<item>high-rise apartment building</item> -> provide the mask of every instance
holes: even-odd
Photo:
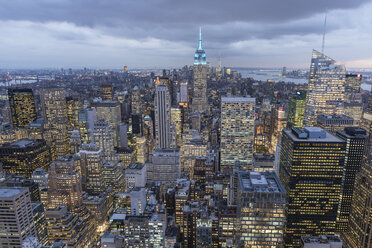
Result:
[[[272,170],[267,172],[239,172],[238,176],[237,217],[237,233],[235,243],[236,247],[280,247],[283,242],[283,230],[285,217],[284,213],[286,200],[286,193],[277,176]]]
[[[347,231],[349,215],[351,208],[356,173],[360,171],[360,167],[362,166],[364,151],[365,151],[367,138],[365,130],[361,128],[355,127],[348,127],[341,131],[337,131],[337,136],[345,141],[346,141],[346,150],[344,170],[342,190],[340,200],[339,212],[337,220],[336,231],[339,232],[343,232]]]
[[[161,84],[156,85],[155,94],[155,129],[156,143],[156,147],[161,148],[169,148],[171,144],[171,126],[170,128],[171,121],[170,98],[168,89],[163,83],[159,83]]]
[[[289,99],[288,119],[287,123],[288,127],[303,127],[303,123],[305,111],[306,97],[306,92],[304,91],[299,91],[295,94],[290,96]]]
[[[316,124],[317,116],[320,114],[325,114],[329,115],[336,114],[343,114],[344,112],[343,108],[345,89],[345,78],[346,70],[344,66],[340,65],[336,65],[336,61],[313,49],[310,71],[310,75],[308,91],[306,96],[305,117],[304,122],[305,126],[313,126]]]
[[[34,97],[32,89],[14,89],[8,89],[9,103],[11,112],[11,116],[12,122],[14,127],[27,127],[29,123],[35,122],[36,118],[36,110]]]
[[[231,172],[236,161],[238,161],[243,168],[247,170],[252,170],[254,135],[255,104],[255,98],[243,97],[222,97],[221,102],[221,171],[227,172]]]
[[[300,236],[309,236],[329,234],[335,234],[340,196],[342,189],[342,183],[345,157],[346,143],[345,141],[329,133],[318,127],[305,127],[304,129],[296,128],[283,130],[281,146],[279,176],[287,195],[287,203],[285,212],[286,216],[286,223],[284,231],[285,247],[300,247]]]
[[[38,140],[22,139],[10,143],[4,144],[0,146],[0,162],[4,171],[20,175],[24,175],[25,177],[30,178],[33,172],[36,168],[40,168],[47,169],[50,163],[52,162],[51,151],[44,140]]]
[[[22,243],[27,237],[32,236],[37,237],[37,231],[35,227],[33,216],[30,194],[27,188],[17,188],[19,187],[6,188],[2,187],[0,190],[0,224],[1,228],[0,237],[0,246],[3,248],[8,248],[21,247]]]
[[[193,91],[192,106],[192,111],[205,112],[209,109],[208,105],[207,96],[207,79],[209,68],[206,61],[206,55],[202,45],[202,37],[201,30],[200,28],[199,37],[199,44],[198,48],[195,53],[194,57],[193,78]]]

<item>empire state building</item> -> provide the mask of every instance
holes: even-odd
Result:
[[[193,78],[193,90],[192,111],[197,112],[208,112],[207,89],[207,76],[209,68],[206,61],[206,55],[203,49],[202,44],[202,34],[200,28],[199,37],[199,44],[198,48],[195,53],[194,57]]]

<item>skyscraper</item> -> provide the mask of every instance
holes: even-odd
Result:
[[[345,88],[345,78],[346,70],[344,66],[340,65],[336,65],[336,61],[313,49],[310,71],[309,87],[306,98],[305,115],[304,126],[313,126],[316,124],[317,116],[320,114],[326,114],[330,115],[335,114],[343,114],[343,107]]]
[[[114,140],[113,133],[111,127],[107,121],[103,119],[99,119],[99,120],[95,122],[93,130],[93,136],[92,141],[102,150],[105,160],[110,161],[112,160],[114,153]]]
[[[8,89],[9,103],[11,112],[12,122],[14,127],[27,127],[29,123],[36,121],[36,113],[34,97],[32,89],[14,89],[10,88]]]
[[[335,233],[337,214],[342,184],[346,145],[345,141],[329,133],[318,127],[306,127],[303,129],[297,128],[287,129],[283,130],[281,145],[279,176],[288,196],[285,214],[286,214],[286,223],[284,231],[285,247],[299,247],[301,236],[311,236]]]
[[[306,97],[306,92],[304,91],[299,91],[295,94],[290,96],[289,99],[288,121],[287,123],[289,128],[290,127],[303,127],[304,115],[305,111]]]
[[[156,147],[161,148],[169,148],[171,143],[171,127],[170,129],[171,119],[170,100],[168,88],[164,84],[160,83],[160,84],[156,85],[155,96],[155,129],[156,143]]]
[[[222,97],[221,102],[221,171],[226,172],[231,172],[236,161],[238,161],[243,168],[250,171],[252,168],[254,137],[254,129],[255,107],[255,98],[243,97]]]
[[[363,156],[365,149],[367,138],[365,129],[354,127],[347,127],[342,131],[338,131],[337,136],[346,141],[346,150],[345,161],[342,190],[338,216],[336,228],[337,232],[343,232],[347,231],[349,215],[351,208],[356,173],[359,172],[362,165],[363,160]]]
[[[45,129],[47,129],[45,138],[49,144],[51,144],[53,154],[56,158],[60,158],[70,154],[70,141],[68,133],[68,122],[67,107],[64,89],[56,88],[52,88],[50,89],[45,89],[41,90],[41,98]]]
[[[105,183],[103,179],[103,155],[102,150],[98,148],[97,144],[88,144],[84,143],[81,147],[79,154],[80,156],[80,163],[82,178],[82,183],[83,189],[89,193],[89,194],[98,195],[105,190]]]
[[[285,191],[275,172],[271,171],[272,172],[239,172],[238,177],[238,194],[237,233],[235,243],[236,247],[281,247],[283,240],[283,229],[285,217],[284,213],[286,198]]]
[[[32,236],[37,237],[37,230],[36,230],[33,218],[32,206],[30,198],[30,194],[27,188],[19,188],[0,188],[0,220],[2,232],[1,230],[0,235],[0,247],[8,248],[15,247],[21,247],[22,243],[28,236]]]
[[[76,207],[80,207],[82,203],[82,192],[81,175],[77,167],[77,162],[72,156],[57,159],[50,165],[48,173],[49,173],[48,179],[49,183],[48,192],[48,208],[55,208],[61,205],[67,205],[69,211],[73,211]]]
[[[192,111],[204,112],[208,111],[207,90],[207,76],[209,68],[206,61],[206,55],[203,49],[202,44],[202,34],[200,28],[199,37],[199,44],[198,48],[195,53],[194,57],[193,78],[193,90],[192,107]]]
[[[367,131],[367,143],[363,161],[360,171],[355,178],[354,190],[349,218],[348,229],[344,236],[344,240],[348,247],[363,248],[371,248],[372,246],[372,195],[372,107],[372,102],[370,97],[369,107],[364,114],[360,125]]]
[[[345,101],[353,101],[355,98],[355,94],[359,93],[362,80],[362,75],[360,74],[346,74],[345,85]]]

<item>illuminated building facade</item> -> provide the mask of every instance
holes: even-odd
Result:
[[[135,86],[133,89],[131,96],[132,115],[137,115],[142,114],[142,110],[141,95],[140,90],[138,86]]]
[[[80,219],[78,215],[70,212],[64,204],[55,208],[49,209],[46,210],[46,216],[48,235],[48,239],[50,243],[52,243],[57,240],[59,240],[68,247],[80,248],[93,246],[93,241],[89,232],[90,231],[87,224],[84,220]]]
[[[77,162],[74,158],[70,156],[70,157],[61,158],[57,159],[50,165],[48,173],[49,173],[48,178],[49,183],[48,192],[48,208],[55,208],[61,205],[65,205],[68,207],[69,211],[73,211],[76,207],[80,207],[82,203],[82,192],[81,175],[77,167]]]
[[[40,202],[32,202],[32,206],[33,218],[35,226],[37,233],[37,237],[40,243],[47,246],[48,242],[47,229],[45,212],[43,204]]]
[[[172,139],[172,147],[180,147],[181,143],[183,129],[182,116],[182,109],[177,107],[172,107],[171,110],[171,119]]]
[[[305,111],[306,97],[306,92],[304,91],[299,91],[295,94],[290,96],[289,99],[288,120],[288,127],[292,128],[293,127],[303,127],[304,115]]]
[[[318,127],[305,127],[304,129],[296,128],[283,130],[281,146],[279,176],[282,183],[286,191],[288,199],[285,211],[286,217],[286,222],[284,233],[285,247],[299,247],[301,236],[309,236],[329,234],[334,234],[336,229],[336,225],[340,196],[342,189],[342,182],[345,158],[346,142]]]
[[[121,192],[124,190],[125,186],[123,170],[122,162],[120,161],[114,161],[116,162],[109,163],[105,163],[103,169],[103,174],[105,186],[105,188],[111,187],[114,193],[115,192]]]
[[[0,222],[2,223],[1,227],[2,231],[0,233],[0,246],[4,248],[22,247],[22,243],[27,237],[32,236],[37,237],[37,230],[34,223],[32,207],[30,196],[30,194],[27,188],[10,188],[0,187]]]
[[[343,235],[343,239],[348,247],[363,248],[372,248],[372,170],[372,102],[370,97],[369,102],[369,107],[364,114],[360,125],[367,131],[367,142],[362,165],[359,173],[356,174],[353,195],[351,206],[351,211],[349,216],[348,231]]]
[[[232,171],[235,161],[239,161],[242,167],[247,170],[252,170],[254,135],[255,102],[255,98],[241,97],[222,97],[221,102],[221,171],[225,172]]]
[[[154,104],[155,112],[155,126],[156,148],[169,148],[171,144],[171,117],[170,98],[168,88],[164,84],[160,83],[160,84],[156,85],[155,96],[155,106]]]
[[[267,172],[239,172],[238,176],[237,219],[237,234],[235,242],[236,247],[281,247],[283,240],[283,230],[285,217],[284,213],[286,200],[286,196],[285,191],[274,171]]]
[[[110,84],[104,84],[106,85],[101,85],[101,96],[103,101],[113,101],[114,94],[113,90],[113,86]]]
[[[208,111],[207,90],[207,79],[209,68],[206,61],[206,55],[203,49],[202,44],[202,37],[201,30],[200,28],[199,37],[199,44],[198,48],[195,53],[194,57],[193,78],[193,91],[192,106],[192,111],[204,112]]]
[[[92,138],[93,143],[97,145],[102,151],[105,159],[107,161],[112,161],[114,153],[114,139],[112,129],[108,122],[104,119],[100,119],[94,123]]]
[[[360,171],[360,167],[362,166],[363,159],[363,155],[365,150],[367,138],[365,129],[354,127],[347,127],[342,131],[338,131],[337,136],[346,141],[346,150],[344,171],[342,191],[340,201],[339,211],[336,228],[336,232],[343,232],[347,231],[349,215],[351,208],[354,186],[356,173]]]
[[[105,190],[105,184],[103,178],[103,165],[104,163],[102,150],[98,148],[96,144],[88,144],[84,143],[81,148],[79,153],[80,161],[80,167],[82,179],[82,185],[84,190],[93,195],[98,195]]]
[[[14,89],[10,88],[8,89],[9,103],[11,112],[12,122],[14,127],[27,127],[29,123],[36,121],[36,111],[34,97],[32,89]]]
[[[146,164],[147,168],[147,180],[151,182],[160,182],[164,184],[174,184],[181,175],[180,162],[180,156],[179,149],[173,148],[167,149],[154,149],[150,155],[149,160]]]
[[[9,144],[9,143],[0,146],[0,162],[2,163],[2,167],[4,171],[20,175],[24,175],[25,177],[30,178],[33,172],[36,168],[40,168],[47,169],[52,160],[50,148],[46,144],[45,140],[39,140],[21,139]]]
[[[336,61],[313,49],[310,71],[309,87],[306,98],[305,115],[304,126],[315,126],[318,114],[325,114],[329,115],[336,114],[343,114],[344,112],[343,108],[345,89],[345,78],[346,70],[344,66],[340,65],[336,65]]]

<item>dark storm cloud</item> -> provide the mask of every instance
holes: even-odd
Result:
[[[355,8],[368,1],[361,0],[254,0],[231,1],[221,0],[192,0],[186,1],[178,0],[60,0],[14,0],[10,1],[2,1],[2,8],[0,8],[0,20],[26,20],[43,22],[58,21],[65,21],[75,23],[76,25],[93,27],[102,26],[118,35],[124,35],[130,38],[141,38],[152,37],[177,41],[191,41],[195,39],[195,30],[199,25],[206,26],[217,26],[235,22],[248,23],[254,23],[257,30],[256,34],[241,32],[245,30],[237,27],[229,31],[216,29],[221,32],[213,36],[225,39],[221,42],[245,39],[254,36],[269,38],[284,34],[294,33],[299,34],[318,31],[311,27],[283,28],[274,29],[266,26],[273,24],[278,24],[309,17],[315,14],[322,13],[326,10]],[[227,31],[229,35],[223,35]]]
[[[359,0],[245,0],[238,1],[212,0],[60,0],[0,0],[0,31],[3,35],[0,39],[0,66],[26,67],[30,64],[43,66],[47,65],[60,66],[75,63],[76,66],[119,67],[124,63],[133,66],[180,66],[191,63],[194,50],[197,45],[197,34],[199,25],[203,27],[204,43],[209,62],[215,63],[221,54],[227,63],[237,66],[255,66],[258,60],[263,67],[266,61],[268,66],[288,63],[297,66],[301,63],[308,63],[307,53],[320,45],[325,12],[329,13],[329,20],[327,24],[327,44],[345,55],[345,60],[369,60],[369,45],[366,30],[371,30],[372,20],[369,16],[372,9],[371,1]],[[353,51],[346,51],[347,47]]]

